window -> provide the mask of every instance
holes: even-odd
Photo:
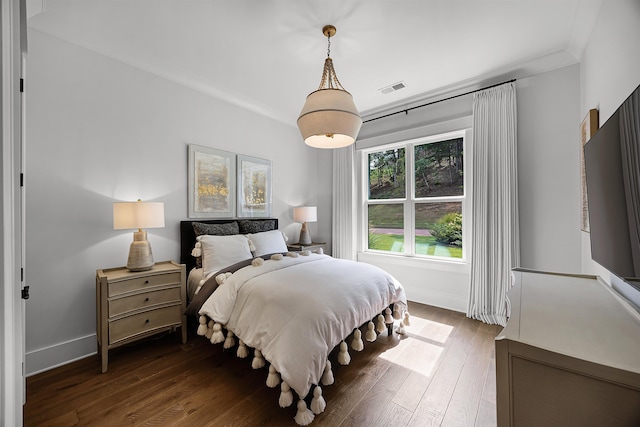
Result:
[[[465,260],[463,230],[465,222],[465,204],[466,198],[464,169],[465,161],[465,130],[452,133],[395,144],[363,152],[364,167],[366,231],[366,251],[393,253],[422,257],[437,257],[441,259]]]

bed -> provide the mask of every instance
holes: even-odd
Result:
[[[252,369],[267,369],[266,385],[271,388],[280,387],[279,406],[286,407],[294,404],[294,392],[297,397],[295,422],[299,425],[309,425],[316,415],[324,411],[326,404],[322,396],[322,387],[331,385],[334,381],[329,352],[338,347],[337,362],[343,365],[349,364],[351,357],[349,351],[362,351],[365,341],[375,341],[378,334],[388,330],[392,335],[394,321],[398,321],[397,333],[404,333],[404,327],[409,321],[404,290],[401,284],[389,274],[372,265],[333,258],[321,252],[288,252],[285,237],[278,229],[278,219],[239,219],[235,220],[197,220],[181,222],[181,262],[187,265],[189,288],[188,314],[198,319],[197,333],[210,341],[251,360]]]

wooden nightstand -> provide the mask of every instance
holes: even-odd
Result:
[[[185,265],[167,261],[157,263],[149,270],[141,272],[131,272],[125,267],[97,270],[96,275],[97,332],[98,348],[102,363],[102,373],[107,372],[108,350],[133,342],[157,333],[181,327],[182,342],[186,343],[187,336],[186,305]]]
[[[287,244],[287,249],[290,251],[304,251],[306,250],[313,251],[319,248],[321,248],[324,252],[325,248],[326,242],[312,242],[311,244],[307,245],[302,245],[298,243],[292,244]]]

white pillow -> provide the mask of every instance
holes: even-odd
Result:
[[[205,277],[235,263],[252,258],[248,240],[244,235],[229,235],[225,236],[203,235],[196,238],[202,245],[202,263]]]
[[[252,234],[248,234],[247,237],[254,246],[253,253],[256,257],[267,254],[276,253],[287,252],[287,246],[282,233],[280,230],[273,230]]]

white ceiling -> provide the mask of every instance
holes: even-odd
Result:
[[[407,106],[411,102],[451,90],[496,81],[502,78],[521,77],[578,62],[600,9],[600,0],[245,0],[28,0],[29,27],[275,119],[294,126],[306,95],[318,87],[327,50],[327,40],[320,31],[325,24],[335,24],[338,33],[331,40],[331,54],[339,80],[352,95],[363,116],[371,116],[389,107]],[[379,89],[403,80],[407,88],[384,96]]]

